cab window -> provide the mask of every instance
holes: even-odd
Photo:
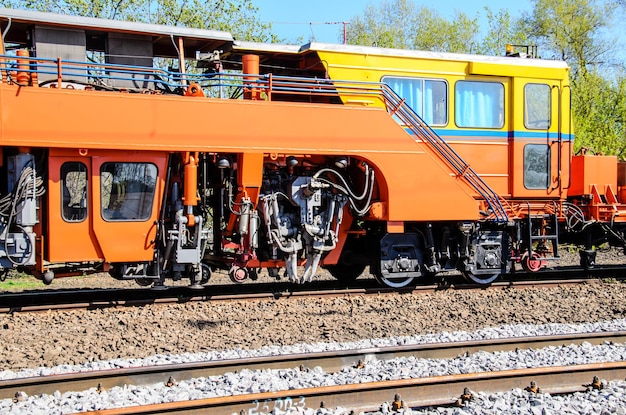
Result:
[[[78,162],[66,162],[61,167],[62,206],[61,209],[62,218],[68,222],[81,222],[85,220],[87,216],[87,168],[85,164]]]
[[[157,176],[157,167],[153,164],[145,163],[106,162],[102,164],[100,173],[101,189],[101,213],[104,220],[111,221],[145,221],[151,217]]]
[[[527,144],[524,148],[524,177],[523,175],[524,185],[527,189],[547,189],[549,185],[550,152],[549,146],[544,144]]]
[[[447,98],[448,92],[447,83],[443,80],[385,76],[381,81],[385,83],[404,100],[426,123],[432,126],[445,126],[448,122]]]
[[[549,85],[543,84],[527,84],[524,88],[524,124],[527,129],[549,129],[551,122],[550,114],[551,110],[550,99],[551,89]]]
[[[504,84],[493,82],[467,81],[458,81],[455,85],[455,122],[458,127],[479,128],[502,128],[504,125]]]

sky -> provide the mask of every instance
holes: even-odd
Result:
[[[279,38],[284,39],[289,43],[306,43],[313,41],[328,43],[342,43],[340,36],[343,29],[343,22],[347,22],[356,16],[362,15],[368,5],[378,6],[385,0],[316,0],[309,2],[303,2],[295,0],[252,0],[253,4],[259,9],[258,18],[265,23],[272,23],[272,30]],[[456,11],[462,12],[472,18],[479,13],[484,17],[484,7],[489,7],[493,12],[503,9],[508,10],[513,17],[522,12],[531,10],[531,0],[440,0],[429,2],[421,0],[413,0],[419,7],[423,5],[437,11],[443,18],[451,18]],[[300,37],[303,42],[296,42]]]

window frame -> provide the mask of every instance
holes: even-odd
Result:
[[[62,220],[68,223],[82,223],[88,218],[89,212],[89,204],[88,200],[89,188],[88,166],[84,163],[79,161],[65,161],[60,168],[61,188],[60,203],[61,201],[60,211]],[[85,177],[85,184],[83,189],[77,189],[83,193],[79,201],[80,205],[76,208],[72,207],[68,204],[72,202],[72,191],[67,185],[67,178],[68,174],[73,172],[84,173]],[[77,219],[68,218],[66,215],[66,209],[77,209],[81,217]],[[70,170],[70,166],[75,165],[76,167]]]
[[[549,130],[552,125],[552,89],[550,85],[545,83],[531,82],[524,85],[524,127],[529,130]],[[528,98],[530,94],[528,92],[528,87],[537,87],[536,86],[547,87],[547,127],[534,127],[530,126],[529,111],[529,102]]]
[[[450,100],[450,88],[448,80],[444,78],[420,77],[415,77],[391,75],[385,75],[381,78],[381,82],[384,83],[403,99],[406,99],[389,84],[387,80],[392,79],[416,81],[420,82],[422,86],[421,108],[418,109],[411,107],[419,117],[433,127],[446,127],[450,121],[450,110],[449,106]],[[425,90],[426,82],[437,82],[442,84],[445,88],[444,96],[445,100],[443,107],[444,111],[444,123],[429,123],[424,119],[425,96]],[[432,104],[434,109],[435,100],[433,100]],[[402,123],[400,119],[395,119],[400,123]],[[433,119],[435,118],[433,110]]]
[[[456,81],[454,87],[454,118],[455,126],[459,128],[478,129],[491,129],[496,130],[504,128],[506,124],[507,111],[506,110],[506,89],[504,83],[500,81],[477,80],[471,79],[462,79]],[[500,87],[498,98],[502,98],[499,102],[497,101],[499,108],[498,114],[500,117],[500,122],[496,126],[480,125],[463,125],[460,123],[459,116],[462,111],[459,111],[459,102],[461,101],[458,97],[457,93],[460,92],[458,88],[460,84],[480,84],[498,86]]]
[[[100,181],[100,214],[102,219],[107,222],[145,222],[151,219],[157,191],[159,167],[154,163],[150,162],[110,161],[106,161],[101,164],[99,173]],[[122,192],[122,198],[117,207],[111,208],[111,197],[113,197],[113,187],[115,184],[115,174],[107,170],[109,165],[144,165],[144,174],[141,176],[130,177],[129,181],[138,183],[143,186],[148,186],[148,189],[139,192],[135,191],[130,193],[133,198],[127,199],[129,195],[127,189],[118,190],[118,196]],[[131,208],[130,203],[124,204],[131,200],[136,202],[137,211],[137,215],[133,216],[126,216],[122,214],[122,210],[126,208],[126,211]],[[141,183],[141,177],[151,177],[151,183]],[[104,178],[110,174],[110,184],[106,183],[108,180]],[[150,175],[146,170],[151,167],[153,170]],[[105,198],[108,194],[108,202],[105,203]],[[117,214],[121,214],[119,217],[113,217]],[[111,189],[104,188],[110,185]],[[114,171],[117,172],[116,167],[113,167]],[[150,195],[149,201],[147,195]]]
[[[529,143],[524,145],[523,150],[523,182],[525,189],[530,190],[545,190],[549,189],[551,177],[550,178],[551,166],[551,149],[548,144],[534,143]],[[546,178],[544,187],[537,186],[531,186],[528,182],[528,178],[527,173],[530,171],[527,167],[528,160],[527,157],[527,150],[534,147],[542,147],[546,150],[544,151],[546,163],[545,166],[546,170],[545,171]],[[544,172],[537,172],[542,174]]]

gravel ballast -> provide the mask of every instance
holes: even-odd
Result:
[[[494,289],[479,291],[443,291],[427,294],[414,294],[273,300],[193,303],[122,308],[0,315],[0,365],[2,377],[33,376],[55,373],[59,370],[73,371],[171,363],[197,358],[207,360],[297,352],[332,350],[338,348],[373,347],[386,345],[564,333],[579,331],[613,331],[626,329],[626,293],[622,284],[593,282],[589,284],[548,288]],[[73,403],[65,396],[51,396],[45,407],[61,408],[65,399],[74,411],[87,410],[93,403]],[[533,410],[519,413],[570,413],[553,409],[546,397],[543,406],[533,405]],[[19,406],[0,407],[0,413],[55,413],[32,408],[22,412]],[[624,386],[616,383],[615,391],[607,401],[617,401],[626,406],[619,396]],[[455,414],[486,413],[457,407]],[[142,393],[131,388],[135,400]],[[487,397],[484,406],[499,398]],[[591,410],[571,413],[603,413]]]
[[[626,347],[622,344],[605,344],[596,346],[585,343],[579,346],[574,345],[491,353],[482,352],[459,356],[453,359],[418,359],[414,357],[398,358],[385,361],[370,360],[366,362],[363,368],[347,368],[335,373],[326,373],[319,367],[304,371],[298,368],[290,369],[250,371],[244,370],[219,376],[182,381],[171,387],[161,383],[145,387],[126,386],[100,392],[93,388],[87,391],[27,397],[20,403],[9,399],[0,401],[0,413],[25,414],[63,414],[123,406],[140,405],[252,393],[257,393],[306,388],[435,376],[551,366],[565,366],[598,362],[623,361],[626,356]],[[558,409],[566,406],[563,396],[554,399],[548,395],[534,395],[519,391],[513,391],[501,398],[478,394],[468,408],[489,410],[504,413],[507,408],[525,407],[542,411],[518,412],[510,413],[545,413],[546,408]],[[604,393],[605,399],[595,398],[595,403],[579,404],[578,409],[560,413],[602,413],[607,410],[626,407],[623,383],[610,383]],[[451,335],[450,341],[481,337],[486,333],[456,333]],[[544,327],[538,331],[556,331],[560,328],[572,331],[583,331],[584,325],[580,327]],[[626,320],[595,327],[612,331],[619,325],[626,327]],[[327,349],[353,347],[353,345],[338,345],[330,344],[323,347]],[[404,338],[395,340],[396,344],[406,342]],[[527,326],[524,331],[534,331],[533,326]],[[190,356],[178,358],[188,362]],[[512,329],[502,326],[502,332]],[[427,342],[433,338],[420,339]],[[334,413],[343,413],[341,408]],[[570,404],[566,408],[575,408]],[[572,398],[579,399],[575,394]]]
[[[626,291],[623,284],[591,283],[584,285],[570,285],[550,288],[492,289],[481,291],[443,291],[425,294],[420,293],[332,298],[309,298],[224,302],[200,302],[136,307],[7,314],[0,315],[0,370],[10,370],[67,364],[71,365],[121,358],[142,358],[159,354],[180,354],[232,349],[255,349],[293,345],[350,341],[457,331],[471,331],[504,325],[531,324],[537,325],[553,323],[574,324],[626,318]]]

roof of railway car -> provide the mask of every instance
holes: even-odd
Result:
[[[539,59],[423,51],[340,44],[331,44],[314,42],[302,45],[291,45],[238,41],[234,39],[231,33],[222,31],[132,22],[23,10],[0,8],[0,22],[7,22],[1,29],[6,32],[5,42],[27,43],[27,28],[33,25],[85,30],[88,44],[93,50],[104,50],[104,33],[121,33],[152,36],[155,56],[177,56],[176,47],[173,41],[174,37],[184,38],[185,56],[195,56],[195,52],[232,51],[236,55],[251,53],[260,55],[261,59],[271,63],[272,65],[303,69],[302,57],[308,57],[319,52],[383,56],[399,58],[408,58],[487,63],[512,66],[560,69],[568,68],[564,61]],[[315,62],[305,62],[304,67],[309,63],[314,66]],[[10,25],[13,30],[6,30]]]
[[[475,62],[513,66],[565,69],[569,67],[567,63],[559,60],[537,59],[515,57],[495,56],[441,52],[385,48],[368,46],[321,43],[313,42],[301,46],[293,45],[282,45],[263,43],[235,41],[232,52],[237,54],[252,53],[259,55],[277,63],[287,63],[297,61],[301,56],[317,52],[332,52],[350,54],[385,56],[397,58],[409,58],[439,60],[466,62]]]
[[[206,52],[212,52],[219,49],[226,50],[230,49],[234,39],[231,33],[222,31],[190,28],[124,21],[49,13],[26,10],[0,8],[0,22],[4,23],[2,28],[4,32],[10,25],[5,42],[25,43],[27,30],[22,30],[34,25],[72,29],[85,30],[89,43],[93,39],[106,33],[121,33],[147,36],[151,36],[156,54],[163,56],[176,56],[176,49],[171,38],[184,38],[185,56],[195,56],[195,51]]]

